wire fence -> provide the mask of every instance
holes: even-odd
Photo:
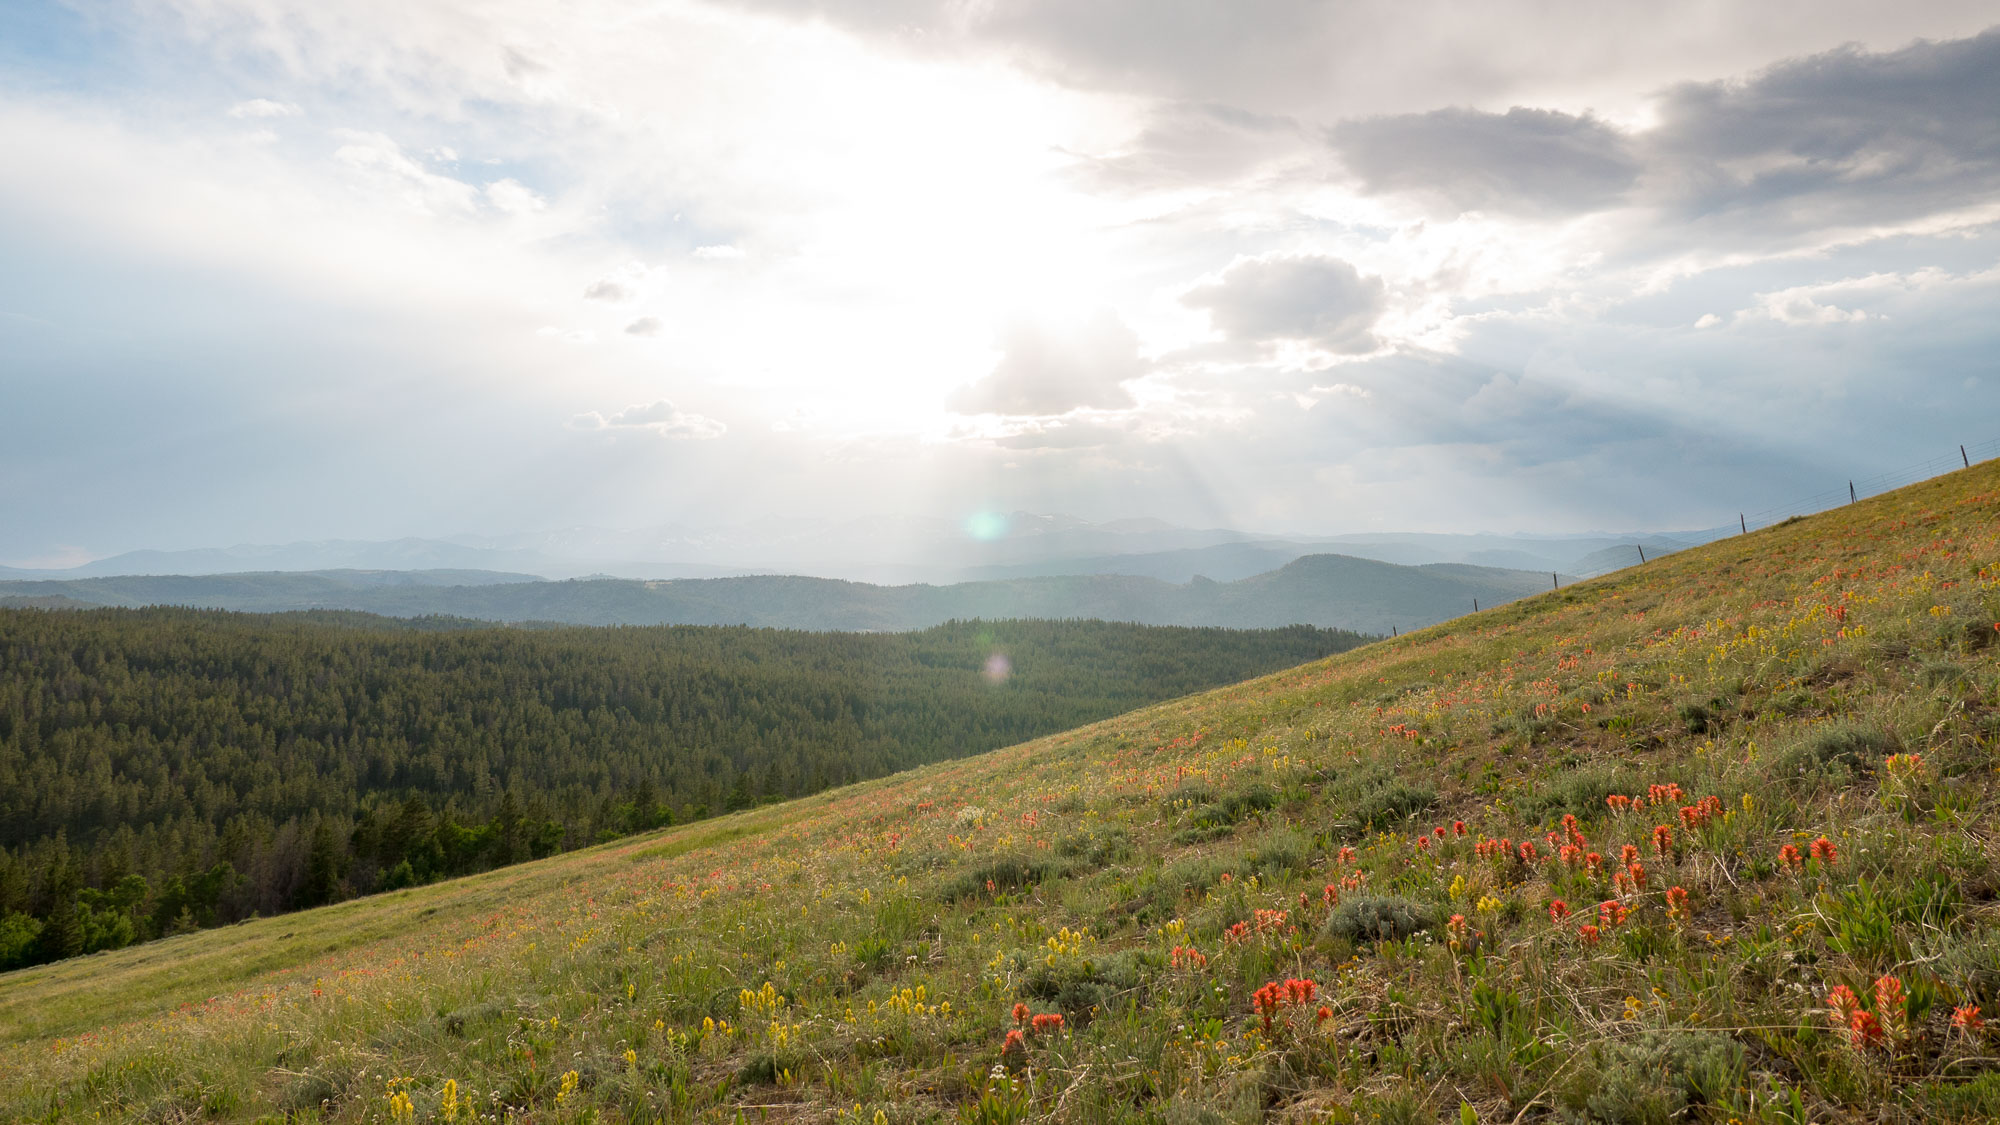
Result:
[[[1634,541],[1634,556],[1629,563],[1617,563],[1575,573],[1575,578],[1588,578],[1638,565],[1650,558],[1781,523],[1793,517],[1813,514],[1977,464],[2000,455],[2000,438],[1962,446],[1951,453],[1868,478],[1851,479],[1842,486],[1794,502],[1752,513],[1739,513],[1737,523],[1701,531],[1658,536],[1651,541],[1656,549],[1649,555],[1643,540]],[[1671,544],[1670,551],[1659,551],[1658,546]]]

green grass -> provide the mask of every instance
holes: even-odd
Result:
[[[1960,1007],[2000,1015],[2000,858],[1994,839],[2000,710],[2000,466],[1988,465],[1289,671],[980,757],[479,877],[0,976],[0,1119],[448,1121],[574,1121],[1254,1121],[1660,1121],[1990,1120],[2000,1109],[2000,1054],[1983,1029],[1952,1026]],[[1880,1034],[1828,1018],[1844,986]]]

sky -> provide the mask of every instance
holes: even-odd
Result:
[[[2000,435],[2000,32],[1991,2],[1432,0],[948,0],[573,1],[0,0],[0,565],[64,566],[130,549],[659,525],[713,527],[903,515],[978,521],[1013,510],[1286,533],[1699,528]]]

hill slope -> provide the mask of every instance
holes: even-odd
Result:
[[[1018,1120],[1668,1121],[1989,1120],[2000,1113],[2000,1080],[1980,1012],[2000,1012],[2000,874],[1993,835],[2000,466],[1992,463],[1857,505],[1714,545],[1293,670],[979,757],[500,873],[0,978],[0,1114],[41,1119],[310,1113],[326,1120],[467,1120],[467,1112],[551,1120],[793,1117],[823,1121]]]
[[[1381,633],[1420,626],[1463,613],[1474,601],[1493,606],[1548,587],[1547,574],[1457,565],[1405,566],[1331,554],[1298,559],[1273,572],[1227,584],[1199,580],[1179,585],[1141,576],[1106,574],[1035,577],[944,585],[881,586],[840,580],[774,575],[652,581],[593,579],[554,582],[510,580],[515,576],[479,573],[476,581],[450,581],[458,572],[343,571],[185,576],[136,576],[0,583],[0,597],[63,598],[110,606],[178,605],[252,612],[280,612],[314,608],[343,609],[397,616],[441,615],[505,622],[551,622],[587,625],[736,625],[819,630],[903,631],[968,619],[1095,619],[1157,625],[1205,625],[1237,628],[1305,624]]]

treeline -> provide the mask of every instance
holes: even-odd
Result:
[[[0,969],[481,870],[1017,742],[1351,648],[1367,638],[1330,629],[1223,630],[1066,621],[955,622],[917,633],[855,634],[706,626],[518,629],[329,612],[264,615],[164,608],[84,611],[0,610]]]

